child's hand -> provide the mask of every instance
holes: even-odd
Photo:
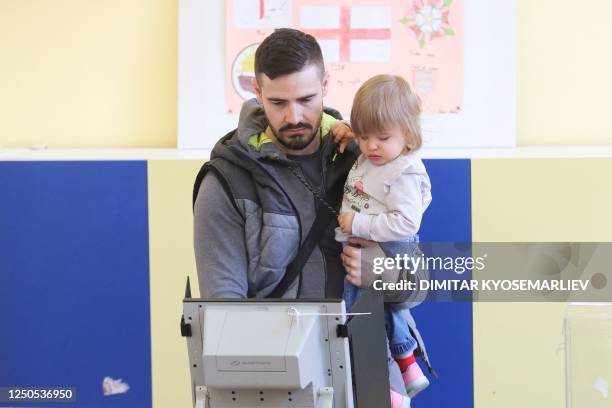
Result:
[[[351,129],[345,122],[337,121],[332,125],[331,129],[333,136],[334,134],[334,139],[335,143],[339,143],[339,152],[343,153],[347,144],[356,137],[355,136]]]
[[[354,212],[344,212],[340,213],[338,217],[338,221],[341,231],[345,233],[350,234],[352,233],[352,225],[354,218]]]

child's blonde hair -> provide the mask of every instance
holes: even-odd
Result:
[[[398,125],[406,135],[407,141],[407,148],[411,151],[419,149],[422,144],[422,136],[420,124],[421,102],[417,94],[413,92],[405,78],[395,75],[377,75],[367,80],[359,89],[355,95],[351,112],[351,126],[356,135],[366,135],[371,131],[383,132],[391,125]]]

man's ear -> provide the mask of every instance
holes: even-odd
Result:
[[[263,100],[261,90],[257,81],[256,77],[251,78],[252,87],[254,88],[256,97],[260,104],[264,103],[263,102]]]
[[[322,82],[322,93],[323,97],[325,97],[327,93],[328,89],[329,79],[329,72],[327,71],[325,71]]]

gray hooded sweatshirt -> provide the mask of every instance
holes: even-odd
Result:
[[[244,104],[240,115],[238,128],[225,136],[214,146],[210,161],[203,166],[194,189],[194,217],[196,261],[201,295],[207,297],[244,298],[251,297],[266,297],[278,284],[308,233],[319,210],[328,212],[329,223],[303,268],[301,273],[282,297],[317,298],[341,298],[344,274],[340,259],[341,246],[334,240],[333,230],[337,223],[334,215],[311,191],[303,181],[307,179],[298,163],[287,157],[263,133],[267,125],[263,109],[254,99]],[[330,132],[331,125],[340,115],[335,111],[326,108],[321,123],[321,186],[311,186],[316,190],[320,187],[323,198],[337,210],[340,205],[344,180],[357,156],[356,145],[350,145],[343,155],[338,153]]]

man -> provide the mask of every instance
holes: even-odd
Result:
[[[240,114],[238,127],[222,138],[213,149],[210,161],[205,164],[198,175],[194,189],[194,242],[200,291],[202,297],[241,298],[257,297],[322,298],[342,298],[345,269],[361,268],[360,249],[348,246],[343,249],[334,238],[337,211],[340,206],[345,179],[358,154],[355,143],[338,148],[330,131],[331,123],[341,117],[335,110],[323,107],[323,97],[327,94],[328,79],[319,45],[312,36],[293,29],[279,29],[265,39],[257,49],[255,57],[255,87],[257,99],[245,103]],[[403,386],[397,365],[389,359],[392,386],[399,391]],[[299,252],[304,243],[314,243],[312,250]],[[296,276],[289,281],[284,276],[291,276],[289,270],[297,270]],[[391,397],[404,398],[393,391]]]
[[[340,259],[341,245],[335,241],[333,232],[337,224],[333,210],[339,207],[345,178],[357,155],[353,143],[342,154],[338,149],[330,132],[331,122],[341,117],[338,112],[323,107],[323,97],[327,94],[328,79],[319,45],[312,36],[293,29],[279,29],[264,40],[257,50],[255,58],[255,85],[257,100],[244,103],[237,128],[221,139],[214,148],[209,162],[203,166],[194,190],[195,250],[201,296],[238,298],[275,296],[309,298],[341,297],[345,273]],[[296,277],[282,293],[273,294],[302,245],[306,241],[317,214],[323,219],[324,230],[315,238],[315,244]]]

